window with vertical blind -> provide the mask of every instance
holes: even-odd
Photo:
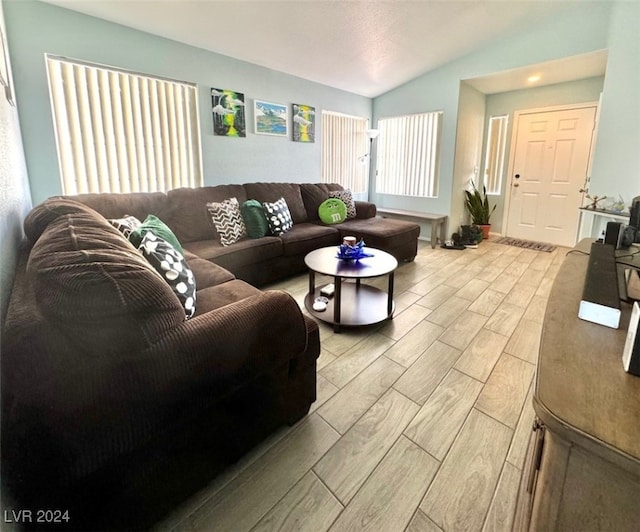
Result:
[[[437,197],[440,160],[440,144],[442,121],[442,111],[380,119],[378,123],[379,135],[377,142],[376,193],[398,195],[428,197]]]
[[[486,148],[484,172],[484,184],[486,187],[487,194],[500,194],[501,192],[503,170],[505,157],[508,116],[491,116],[489,120]]]
[[[203,182],[197,100],[197,87],[193,84],[154,77],[103,66],[47,55],[47,70],[63,191],[67,195],[95,192],[144,192],[165,191],[173,188],[201,186]]]
[[[327,183],[339,183],[348,188],[354,193],[364,193],[368,191],[369,149],[368,140],[365,133],[369,123],[367,118],[346,115],[328,111],[322,111],[322,146],[321,181]]]

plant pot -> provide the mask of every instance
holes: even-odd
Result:
[[[488,240],[489,238],[489,233],[491,226],[491,224],[484,224],[480,225],[477,225],[481,228],[483,236],[483,240]]]

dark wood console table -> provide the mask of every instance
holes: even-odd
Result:
[[[625,303],[620,328],[616,330],[580,320],[577,316],[589,257],[577,252],[568,254],[558,273],[549,297],[542,334],[533,400],[536,415],[519,493],[514,529],[543,531],[566,530],[586,532],[594,530],[622,532],[640,530],[640,378],[624,372],[621,359],[631,307]],[[588,252],[591,242],[581,242],[577,247]]]

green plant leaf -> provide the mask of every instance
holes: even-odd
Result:
[[[474,182],[470,181],[474,190],[465,190],[465,206],[471,217],[473,224],[480,225],[489,225],[492,213],[496,210],[496,205],[490,206],[487,194],[486,193],[486,186],[483,186],[482,194],[477,188]]]

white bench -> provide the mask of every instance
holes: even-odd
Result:
[[[397,216],[411,219],[416,221],[427,222],[431,223],[431,247],[435,249],[439,237],[441,243],[445,243],[446,237],[448,215],[435,214],[422,212],[397,209],[383,208],[377,208],[377,214],[384,218],[389,217]]]

